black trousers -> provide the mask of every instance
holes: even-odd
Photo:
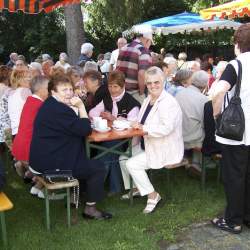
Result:
[[[106,171],[104,166],[103,163],[97,160],[86,160],[83,162],[84,166],[82,165],[73,170],[73,173],[74,177],[78,179],[80,183],[80,190],[83,185],[86,192],[87,197],[86,201],[89,202],[97,202],[102,200],[104,196],[104,182],[106,174]]]
[[[221,145],[222,149],[222,175],[226,198],[227,205],[225,211],[225,218],[228,224],[242,225],[244,219],[245,220],[250,221],[250,146],[238,145],[240,146]]]

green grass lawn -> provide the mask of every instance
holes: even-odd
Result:
[[[166,203],[154,213],[151,215],[143,215],[142,211],[145,205],[146,198],[136,199],[133,206],[129,206],[128,202],[124,201],[120,201],[119,197],[106,198],[99,206],[113,213],[113,219],[108,221],[87,221],[81,218],[82,207],[80,207],[78,213],[79,215],[77,224],[68,229],[66,225],[66,213],[65,202],[61,201],[51,201],[51,210],[52,228],[51,232],[47,232],[45,226],[45,208],[44,200],[32,197],[29,193],[30,185],[24,184],[9,165],[8,167],[7,184],[5,191],[14,204],[14,209],[6,213],[6,217],[9,245],[9,249],[18,250],[34,250],[38,249],[45,250],[62,250],[67,249],[82,250],[150,250],[161,249],[160,245],[167,245],[177,240],[178,233],[185,227],[192,223],[210,219],[219,212],[221,212],[224,206],[224,198],[222,186],[216,184],[215,171],[211,170],[207,187],[206,192],[201,192],[199,181],[188,176],[183,168],[172,170],[171,179],[172,188],[169,195],[167,190],[166,173],[164,170],[156,171],[153,176],[153,183],[155,187],[165,199]]]

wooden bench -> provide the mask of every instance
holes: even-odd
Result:
[[[171,182],[170,173],[172,169],[175,169],[181,167],[187,166],[189,163],[188,159],[184,158],[183,158],[181,162],[174,164],[170,165],[166,165],[163,169],[167,172],[167,192],[169,196],[171,193]],[[150,169],[149,176],[151,180],[152,178],[152,176],[154,169]],[[159,170],[161,170],[160,168]]]
[[[4,247],[7,248],[7,233],[6,228],[5,215],[5,211],[7,211],[13,208],[13,204],[12,203],[8,198],[3,192],[0,192],[0,217],[1,221],[2,235]]]
[[[204,154],[202,153],[202,149],[200,148],[193,148],[193,151],[200,152],[201,154],[202,159],[201,168],[201,186],[202,190],[205,190],[206,180],[206,173],[205,158]],[[221,169],[220,168],[220,164],[217,163],[220,162],[222,158],[222,155],[220,154],[213,154],[209,157],[216,163],[216,167],[218,168],[217,179],[217,183],[221,182],[220,181],[220,173]]]
[[[62,194],[62,198],[66,197],[67,203],[67,223],[69,228],[71,225],[71,217],[70,194],[70,188],[74,187],[78,187],[79,189],[79,183],[77,179],[71,181],[63,182],[59,182],[51,183],[47,182],[44,178],[40,176],[36,176],[37,181],[41,183],[44,187],[45,193],[45,198],[46,218],[46,224],[47,230],[50,230],[51,226],[50,217],[50,209],[49,202],[51,198],[51,197],[49,194],[49,190],[59,190],[66,189],[66,192]]]

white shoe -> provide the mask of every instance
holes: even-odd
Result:
[[[159,196],[158,192],[155,199],[149,199],[147,200],[147,204],[144,210],[143,211],[144,214],[148,214],[154,212],[157,206],[162,199],[160,195]]]
[[[44,194],[40,189],[37,195],[38,197],[39,198],[44,199],[45,198]]]
[[[34,186],[33,186],[30,191],[30,194],[34,195],[38,195],[38,194],[40,191],[40,189],[39,189]]]

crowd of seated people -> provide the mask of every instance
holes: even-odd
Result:
[[[145,83],[147,96],[142,105],[126,92],[125,75],[119,71],[106,72],[105,80],[92,58],[93,46],[86,44],[82,47],[82,54],[78,66],[70,66],[67,54],[61,53],[58,61],[55,65],[51,57],[47,54],[28,65],[23,56],[14,59],[12,67],[0,66],[0,138],[1,148],[4,142],[9,146],[15,161],[15,166],[18,174],[25,178],[29,178],[33,183],[30,193],[40,198],[44,197],[41,184],[36,182],[34,175],[43,173],[50,169],[71,169],[75,178],[79,179],[82,193],[86,192],[85,204],[83,216],[89,218],[102,219],[112,218],[111,214],[98,210],[95,204],[104,198],[104,180],[108,181],[110,195],[121,193],[123,189],[130,189],[129,176],[132,176],[134,185],[132,192],[133,196],[147,196],[147,203],[143,213],[152,213],[162,199],[160,194],[154,188],[147,175],[146,170],[151,169],[159,169],[178,163],[183,159],[184,151],[188,152],[194,148],[208,148],[210,153],[219,152],[214,136],[215,131],[212,113],[212,105],[205,93],[212,95],[213,91],[213,71],[216,77],[215,86],[226,65],[226,61],[219,63],[217,68],[212,66],[209,61],[201,62],[197,60],[188,62],[186,53],[179,54],[179,61],[170,54],[166,54],[161,63],[156,62],[161,68],[154,66],[145,71]],[[91,132],[91,121],[96,117],[101,117],[112,123],[115,119],[126,119],[131,121],[131,126],[135,129],[142,129],[145,134],[142,138],[133,138],[133,156],[129,159],[110,153],[98,160],[88,160],[85,151],[84,141]],[[192,152],[189,166],[200,172],[201,152]],[[102,146],[111,147],[120,141],[103,142]],[[126,193],[120,197],[127,200],[130,195]],[[126,146],[119,150],[127,151]],[[208,73],[199,68],[207,69]]]

